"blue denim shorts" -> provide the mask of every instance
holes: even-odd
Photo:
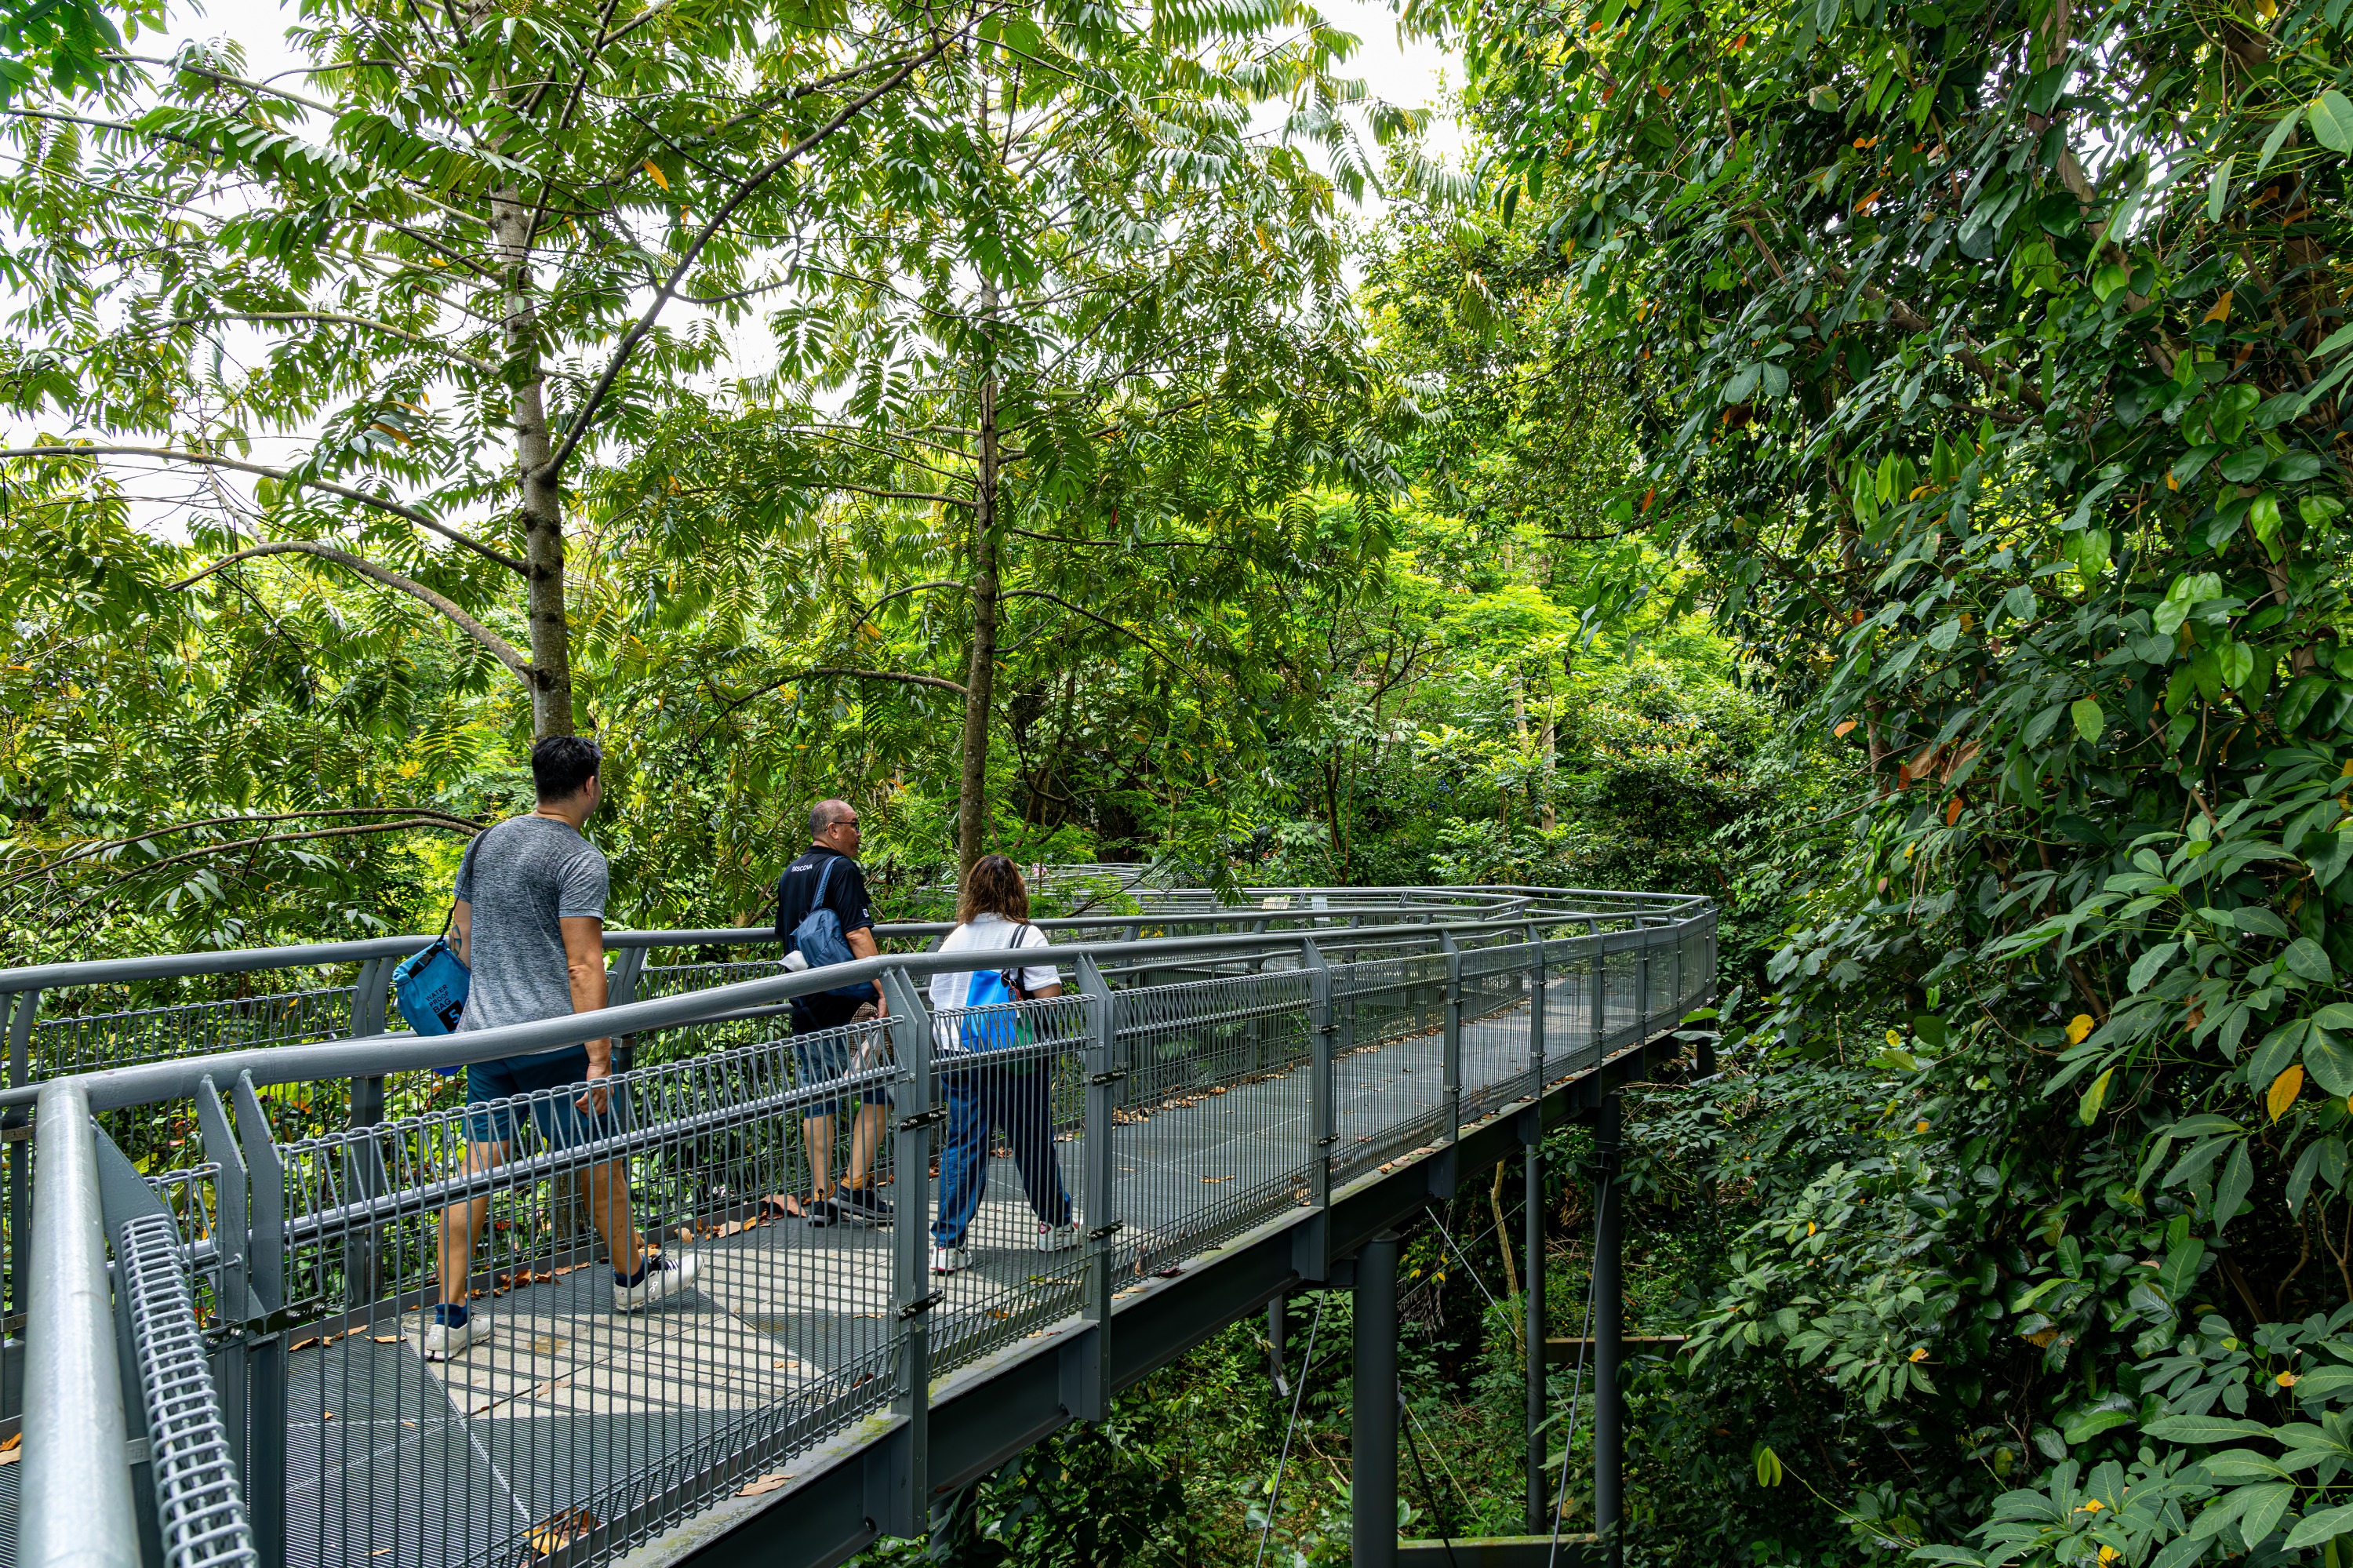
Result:
[[[860,1041],[859,1035],[797,1036],[791,1043],[802,1086],[842,1078],[853,1071]],[[886,1085],[871,1084],[859,1090],[857,1099],[863,1105],[891,1105],[892,1093]],[[828,1116],[842,1108],[849,1096],[807,1104],[801,1112],[806,1117]],[[880,1065],[878,1053],[869,1052],[870,1066]]]
[[[515,1135],[517,1110],[524,1108],[548,1148],[565,1148],[621,1130],[611,1106],[602,1116],[579,1107],[575,1096],[551,1095],[529,1101],[526,1107],[490,1103],[586,1082],[589,1061],[585,1045],[561,1051],[475,1063],[468,1065],[468,1110],[465,1117],[466,1139],[474,1143],[505,1142]]]

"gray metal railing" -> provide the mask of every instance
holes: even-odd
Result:
[[[476,1035],[289,1044],[132,1065],[0,1093],[0,1107],[43,1098],[36,1246],[49,1245],[54,1123],[79,1121],[108,1171],[106,1232],[117,1237],[116,1333],[142,1369],[160,1548],[173,1563],[231,1560],[248,1544],[234,1486],[241,1481],[259,1562],[363,1568],[613,1559],[733,1491],[766,1486],[804,1453],[873,1418],[919,1420],[933,1382],[1075,1316],[1108,1324],[1121,1290],[1353,1181],[1668,1026],[1712,990],[1715,912],[1704,900],[1591,899],[1514,890],[1507,919],[1393,900],[1382,923],[1315,925],[1058,947],[1068,991],[996,1013],[933,1012],[919,982],[988,959],[902,953],[809,975],[780,974]],[[267,1096],[554,1048],[608,1031],[667,1043],[664,1057],[617,1076],[604,1114],[567,1110],[577,1090],[543,1091],[507,1104],[507,1158],[484,1170],[465,1156],[492,1113],[458,1104],[281,1139]],[[692,1287],[645,1312],[615,1310],[602,1194],[627,1192],[633,1230],[699,1273]],[[892,1227],[810,1226],[776,1212],[804,1204],[813,1149],[839,1173],[860,1159],[860,1122],[880,1122],[861,1161],[869,1190],[898,1208]],[[790,997],[860,977],[885,986],[890,1018],[795,1040],[777,1016]],[[100,1128],[181,1106],[194,1127],[175,1168],[138,1174]],[[433,1301],[454,1293],[488,1316],[490,1337],[448,1362],[417,1354]],[[100,1331],[40,1287],[33,1341]],[[470,1202],[487,1210],[480,1240],[441,1259],[444,1214]],[[932,1235],[962,1213],[965,1267],[933,1274]],[[54,1494],[29,1432],[22,1518]],[[209,1354],[213,1394],[186,1374],[191,1344]]]

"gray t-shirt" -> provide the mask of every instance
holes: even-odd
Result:
[[[527,815],[508,820],[487,830],[476,840],[455,881],[455,897],[470,905],[470,991],[458,1033],[570,1014],[573,1010],[560,918],[603,916],[608,890],[608,870],[604,855],[568,823],[548,817]]]

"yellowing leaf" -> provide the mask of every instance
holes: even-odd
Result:
[[[1930,1123],[1926,1119],[1919,1119],[1915,1125],[1915,1131],[1925,1133],[1930,1129]]]
[[[2275,1123],[2296,1100],[2305,1079],[2305,1069],[2299,1065],[2292,1065],[2276,1076],[2266,1093],[2265,1101],[2271,1120]]]
[[[2078,1014],[2067,1025],[2066,1037],[2070,1044],[2080,1044],[2088,1035],[2094,1027],[2094,1021],[2089,1015]]]
[[[2298,1380],[2297,1375],[2291,1371],[2283,1371],[2275,1377],[2275,1383],[2280,1388],[2286,1389],[2294,1387]]]
[[[2201,323],[2225,321],[2229,318],[2233,291],[2225,290],[2220,296],[2217,302],[2201,319]]]
[[[2100,1113],[2112,1081],[2115,1069],[2112,1067],[2103,1072],[2080,1098],[2078,1110],[2079,1121],[2085,1126],[2093,1125]]]
[[[1769,1488],[1778,1486],[1783,1478],[1782,1465],[1774,1450],[1768,1446],[1760,1445],[1757,1451],[1755,1461],[1756,1477],[1759,1485]]]
[[[1926,1359],[1928,1352],[1925,1346],[1918,1346],[1914,1349],[1907,1359],[1913,1362],[1917,1362]]]
[[[2178,492],[2180,487],[2179,479],[2169,471],[2165,475],[2165,482],[2169,491]]]
[[[1887,1044],[1891,1048],[1901,1048],[1903,1042],[1902,1036],[1896,1030],[1889,1029],[1885,1033],[1884,1037]]]
[[[1815,1222],[1809,1221],[1807,1224],[1807,1234],[1810,1236],[1816,1234],[1818,1228]]]
[[[1833,728],[1833,735],[1837,737],[1842,737],[1852,731],[1857,727],[1857,721],[1851,718],[1841,722]],[[2348,769],[2353,769],[2353,761],[2348,761]]]
[[[642,164],[645,171],[662,191],[667,192],[670,188],[668,180],[658,165],[649,159]]]

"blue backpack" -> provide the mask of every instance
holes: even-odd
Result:
[[[452,1033],[461,1019],[470,989],[470,970],[448,943],[448,931],[454,919],[454,898],[450,913],[446,918],[443,931],[430,945],[403,961],[392,971],[392,986],[401,1014],[417,1034],[439,1036]],[[474,849],[481,840],[479,834],[469,845],[460,870],[470,865]],[[452,1075],[461,1069],[451,1066],[435,1068],[443,1076]]]
[[[964,1050],[976,1054],[1005,1050],[1029,1042],[1029,1032],[1012,1004],[1027,998],[1020,985],[1018,966],[1002,970],[978,970],[971,975],[965,1011],[958,1022],[959,1044]],[[1017,929],[1013,947],[1018,950],[1021,937]]]
[[[821,875],[811,910],[793,929],[790,940],[812,969],[853,961],[856,956],[848,945],[838,914],[823,903],[833,865],[845,857],[837,855],[828,862]],[[830,988],[824,994],[872,1001],[875,993],[871,982],[860,982],[848,986]]]

